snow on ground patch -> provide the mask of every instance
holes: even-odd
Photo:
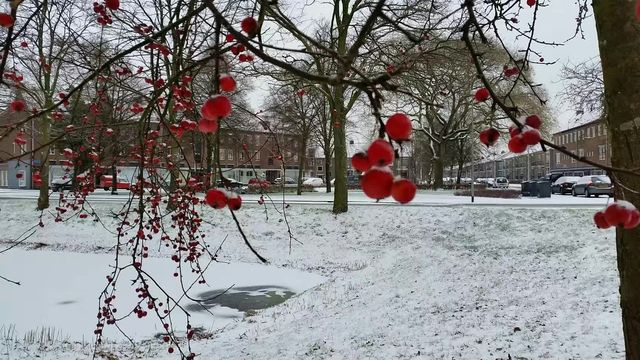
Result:
[[[213,339],[195,342],[194,351],[204,359],[280,358],[285,359],[358,359],[362,358],[479,359],[613,359],[624,358],[618,294],[614,232],[597,230],[590,221],[594,209],[479,207],[352,207],[347,214],[335,216],[326,207],[293,206],[287,212],[293,235],[304,244],[293,243],[289,255],[289,241],[282,215],[270,209],[268,221],[260,208],[250,206],[237,214],[254,246],[274,264],[314,272],[329,277],[326,282],[277,306],[263,310],[241,322],[230,324]],[[214,238],[230,234],[222,249],[222,261],[256,261],[235,231],[233,222],[222,212],[205,211],[206,229]],[[138,357],[150,359],[173,359],[162,344],[149,344]],[[72,358],[73,351],[59,347],[53,358]],[[107,246],[109,242],[107,235],[101,234],[90,240]],[[119,354],[128,354],[125,346],[107,348]],[[63,248],[64,239],[49,240]],[[99,204],[99,211],[107,211],[111,205]],[[151,256],[167,256],[158,252]]]

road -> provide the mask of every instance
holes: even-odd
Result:
[[[420,190],[411,204],[403,205],[396,204],[391,198],[377,202],[368,198],[360,191],[349,191],[349,205],[358,206],[497,206],[520,207],[556,207],[579,208],[584,207],[597,208],[605,206],[608,201],[607,197],[594,198],[574,197],[567,195],[553,195],[549,198],[532,198],[526,197],[518,199],[505,199],[476,197],[474,204],[469,197],[454,196],[452,191],[426,191]],[[333,193],[314,192],[301,195],[289,194],[284,194],[284,203],[292,205],[307,205],[330,206],[333,202]],[[32,190],[0,189],[0,206],[3,200],[36,200],[39,192]],[[120,190],[117,196],[105,191],[99,190],[89,196],[89,201],[121,203],[129,199],[130,192]],[[259,195],[253,194],[242,195],[244,206],[258,205]],[[283,194],[269,194],[268,201],[272,201],[277,204],[283,204]],[[50,198],[55,201],[58,197],[58,193],[53,193]]]

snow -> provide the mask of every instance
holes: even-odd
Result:
[[[346,214],[333,215],[327,202],[331,194],[311,193],[300,198],[287,196],[286,215],[294,237],[303,244],[289,239],[279,196],[274,196],[275,206],[259,207],[252,196],[243,196],[244,206],[236,214],[253,246],[275,267],[293,269],[326,277],[326,281],[282,303],[225,326],[211,338],[192,342],[193,350],[203,359],[394,359],[508,359],[624,359],[624,346],[620,316],[614,230],[597,230],[591,221],[594,210],[603,208],[608,200],[556,195],[549,199],[478,199],[476,205],[465,204],[469,199],[452,196],[450,192],[420,192],[415,206],[375,205],[356,192],[350,194],[354,204]],[[114,238],[97,223],[77,219],[61,224],[45,219],[46,225],[15,250],[0,255],[0,273],[22,280],[39,278],[23,266],[31,256],[52,254],[35,248],[54,250],[70,260],[73,252],[87,254],[108,252]],[[232,263],[256,263],[255,257],[246,249],[228,212],[204,209],[204,228],[213,244],[228,235],[219,259]],[[0,236],[0,247],[38,221],[29,201],[0,197],[0,228],[6,229]],[[44,349],[19,343],[0,347],[14,359],[74,359],[91,356],[92,348],[81,344],[59,342]],[[147,359],[175,359],[159,341],[149,341],[136,348],[136,357]],[[131,358],[131,347],[125,344],[107,344],[104,350],[121,358]],[[108,212],[119,204],[110,200],[93,203],[109,228]],[[159,264],[170,263],[167,253],[154,250],[150,254]],[[2,303],[7,291],[17,291],[18,287],[0,282]],[[93,261],[89,267],[104,277],[105,266]],[[7,268],[2,264],[17,255],[24,260]],[[41,300],[55,299],[51,293],[42,293]],[[5,269],[22,268],[8,274]]]

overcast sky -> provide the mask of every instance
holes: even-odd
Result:
[[[558,121],[557,131],[576,125],[576,117],[566,104],[560,102],[557,95],[562,90],[563,86],[560,76],[562,66],[569,63],[577,64],[598,56],[598,52],[596,32],[591,6],[589,5],[589,16],[583,23],[584,39],[579,35],[575,38],[565,43],[574,34],[576,27],[575,19],[578,14],[578,7],[575,0],[544,0],[548,6],[540,6],[536,28],[536,36],[541,40],[565,44],[561,46],[550,46],[536,45],[535,49],[543,56],[546,62],[556,62],[550,65],[534,65],[535,80],[547,89],[549,96],[549,103]],[[300,5],[295,8],[289,8],[288,12],[291,17],[302,23],[301,28],[311,31],[316,26],[318,19],[331,17],[331,6],[318,1],[307,7],[301,1],[292,3]],[[251,97],[251,104],[258,110],[261,105],[261,100],[265,95],[270,81],[266,78],[265,81],[258,81],[255,85],[256,90]],[[525,10],[520,17],[520,25],[524,25],[530,22],[534,11],[525,6]],[[527,45],[523,39],[512,46],[522,48]],[[505,32],[504,38],[516,41],[513,34]],[[591,119],[581,119],[585,121]]]

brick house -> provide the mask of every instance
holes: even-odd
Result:
[[[576,127],[559,132],[554,134],[553,139],[555,144],[566,147],[569,150],[591,161],[604,165],[610,165],[610,159],[611,147],[608,141],[608,136],[606,127],[603,121],[600,119]],[[603,171],[594,167],[580,162],[550,148],[550,169],[551,173],[563,173],[566,175],[574,175],[578,176],[596,174],[602,174]]]

